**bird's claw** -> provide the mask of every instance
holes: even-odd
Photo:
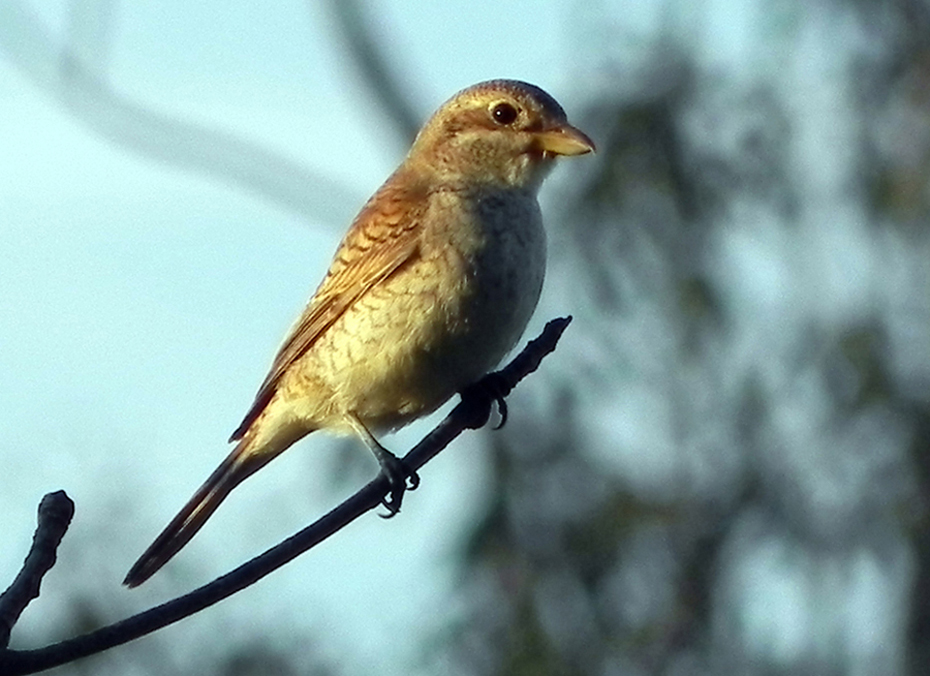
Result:
[[[494,372],[486,375],[482,379],[462,391],[463,398],[472,393],[480,392],[484,400],[489,399],[497,404],[500,420],[492,429],[499,430],[506,424],[508,417],[508,408],[505,397],[509,393],[510,389],[499,373]],[[487,423],[491,413],[490,403],[488,407],[480,417],[480,422],[474,425],[475,429],[482,427]]]
[[[500,430],[506,424],[508,416],[508,407],[505,398],[501,395],[496,395],[495,400],[497,404],[500,418],[499,422],[492,428],[495,430]]]
[[[389,485],[389,492],[382,498],[381,503],[388,510],[388,514],[378,514],[383,518],[390,518],[394,516],[400,511],[404,494],[408,490],[414,490],[419,486],[420,480],[419,475],[404,462],[393,454],[385,451],[385,454],[380,454],[378,458],[382,474],[386,479]]]

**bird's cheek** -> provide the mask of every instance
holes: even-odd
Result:
[[[537,166],[543,162],[541,153],[535,151],[519,153],[507,163],[509,167],[510,182],[516,184],[522,184],[530,174],[534,173]]]

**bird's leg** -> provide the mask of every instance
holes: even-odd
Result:
[[[474,401],[476,406],[480,402],[483,407],[476,415],[476,419],[470,427],[474,430],[484,426],[490,418],[492,404],[496,402],[500,418],[499,422],[494,426],[495,430],[500,429],[506,424],[508,413],[505,397],[510,393],[511,389],[498,372],[493,372],[486,375],[480,380],[463,389],[460,394],[464,402],[466,399]]]
[[[353,413],[349,413],[346,417],[348,423],[373,453],[390,487],[389,493],[382,499],[382,503],[387,509],[389,513],[383,518],[390,518],[400,511],[405,490],[414,490],[419,484],[420,480],[418,474],[409,467],[397,456],[380,444],[358,417]]]

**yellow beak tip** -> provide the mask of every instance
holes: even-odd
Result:
[[[578,129],[568,124],[564,124],[558,127],[541,132],[538,136],[540,147],[545,151],[557,155],[570,156],[581,155],[597,151],[594,143],[588,136]]]

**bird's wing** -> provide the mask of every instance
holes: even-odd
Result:
[[[389,180],[366,204],[356,218],[339,248],[326,276],[281,347],[249,411],[229,440],[234,441],[241,438],[271,400],[283,375],[347,309],[369,290],[390,276],[417,256],[421,220],[426,194],[426,190],[410,181]]]

